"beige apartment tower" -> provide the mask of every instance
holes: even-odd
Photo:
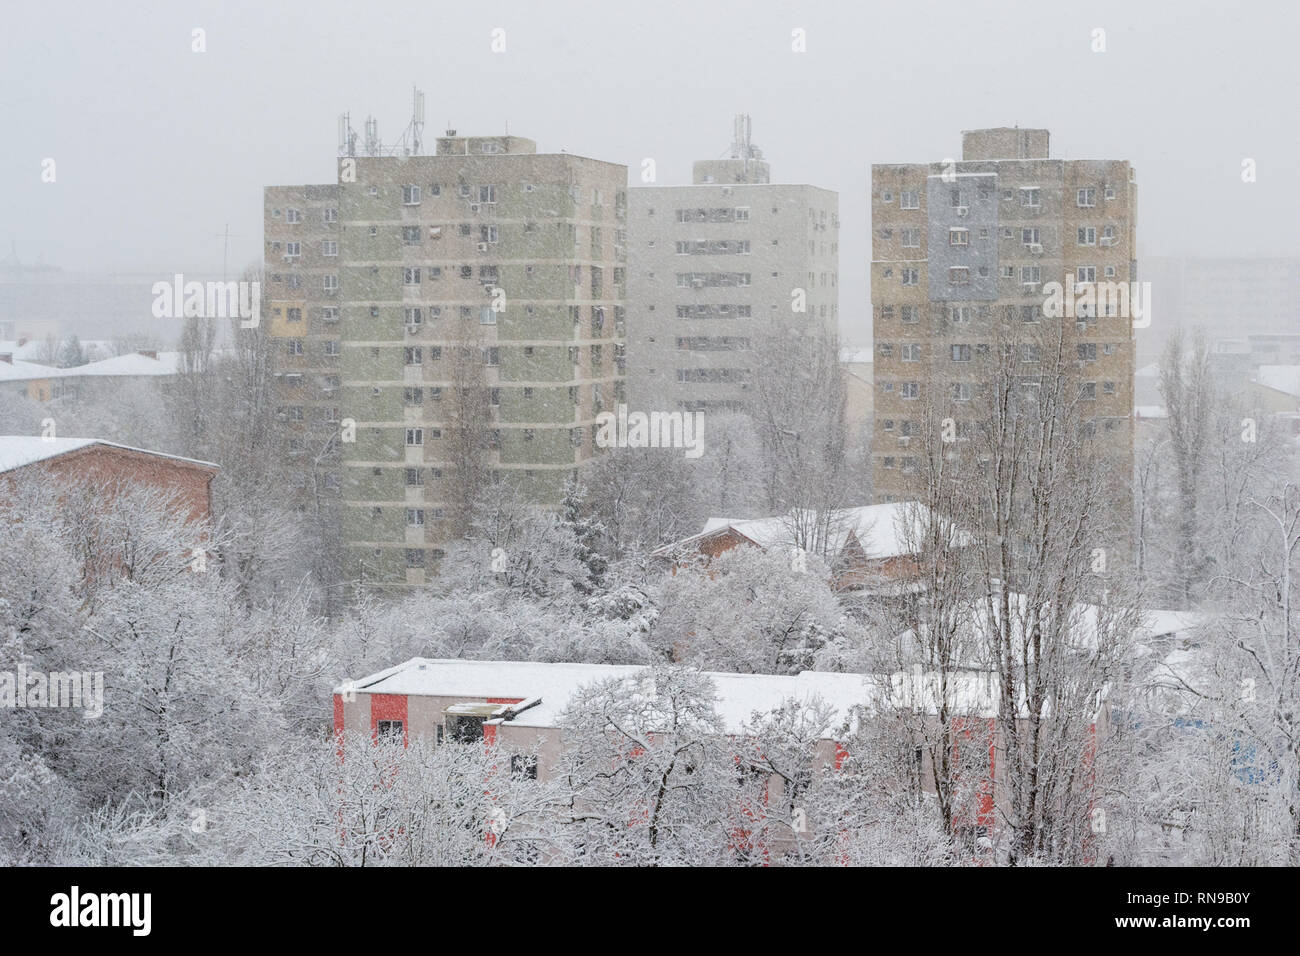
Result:
[[[1131,525],[1131,486],[1133,443],[1134,315],[1119,314],[1110,301],[1053,319],[1047,296],[1053,282],[1075,294],[1104,283],[1136,283],[1136,178],[1130,163],[1122,160],[1063,160],[1049,158],[1048,130],[999,128],[964,132],[961,161],[872,166],[872,289],[875,396],[873,443],[873,485],[877,502],[905,500],[913,495],[918,471],[921,409],[943,407],[959,420],[964,407],[977,408],[999,343],[1011,332],[1026,336],[1063,323],[1087,433],[1098,435],[1097,448],[1113,465],[1117,525]],[[1015,349],[1028,385],[1042,356],[1028,343]]]

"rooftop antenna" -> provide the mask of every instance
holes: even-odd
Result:
[[[380,155],[381,147],[378,131],[377,120],[373,115],[367,117],[364,128],[365,132],[365,146],[366,154],[372,157]]]
[[[413,111],[411,123],[411,155],[420,155],[422,151],[422,138],[424,123],[424,94],[419,88],[413,88]]]
[[[339,115],[338,129],[339,155],[344,156],[356,156],[356,134],[350,124],[350,113],[346,112]]]
[[[733,140],[731,148],[731,158],[744,160],[746,175],[748,174],[750,160],[757,160],[762,158],[762,152],[752,144],[752,121],[749,114],[738,114],[734,117],[733,126]]]

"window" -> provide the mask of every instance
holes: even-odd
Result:
[[[949,279],[949,283],[955,285],[968,285],[970,281],[970,271],[968,267],[952,267],[948,269]]]
[[[483,360],[485,365],[491,367],[499,366],[500,362],[500,347],[493,346],[483,349]]]
[[[287,259],[295,259],[301,257],[301,243],[296,241],[285,242],[285,253],[284,257]]]
[[[909,362],[918,362],[921,358],[921,345],[917,343],[905,344],[901,346],[900,357],[902,361]]]
[[[970,383],[952,383],[951,388],[951,397],[954,402],[967,402],[971,400],[972,391],[972,387]]]
[[[900,209],[919,209],[919,191],[911,190],[903,190],[900,194]]]
[[[290,355],[304,355],[304,344],[302,339],[286,339],[286,353]]]
[[[414,427],[405,429],[405,444],[408,446],[423,446],[423,428]]]
[[[421,187],[418,185],[404,185],[402,188],[402,201],[404,205],[419,205],[421,201]]]
[[[1021,233],[1021,241],[1023,245],[1028,246],[1039,245],[1039,230],[1035,227],[1030,228],[1022,228]]]
[[[969,244],[969,229],[950,228],[949,233],[949,244],[953,246],[965,246]]]
[[[1020,204],[1024,207],[1029,207],[1034,208],[1040,206],[1040,190],[1035,187],[1022,187],[1020,190]]]
[[[1079,397],[1081,401],[1095,401],[1096,397],[1096,382],[1080,383],[1079,392]]]
[[[496,185],[484,185],[478,187],[478,202],[485,204],[497,203]]]
[[[1021,362],[1031,364],[1038,363],[1041,357],[1040,346],[1032,344],[1025,344],[1020,347]]]
[[[951,358],[953,362],[967,362],[971,361],[972,355],[972,347],[968,344],[953,344],[951,347]]]
[[[1041,280],[1041,267],[1038,265],[1026,265],[1021,267],[1021,284],[1028,286],[1036,286],[1040,284]]]
[[[403,271],[403,281],[405,286],[414,286],[419,285],[421,281],[420,276],[420,267],[405,267]]]
[[[494,224],[480,226],[480,243],[496,244],[499,240],[499,227]]]
[[[903,324],[917,324],[919,321],[919,308],[916,306],[900,306],[900,322]]]
[[[401,720],[377,720],[376,725],[377,737],[391,740],[401,740],[404,736],[404,722]]]
[[[297,307],[293,307],[286,310],[286,318],[288,322],[298,322],[302,321],[302,309]]]
[[[1077,245],[1084,246],[1091,246],[1096,244],[1096,231],[1095,227],[1087,226],[1085,227],[1078,227],[1077,232]]]
[[[920,229],[916,228],[900,229],[901,246],[905,248],[920,248]]]
[[[901,270],[901,284],[907,286],[915,286],[919,284],[919,270],[912,268],[905,268]]]
[[[338,357],[341,353],[341,342],[336,339],[324,340],[323,347],[323,354],[328,357]]]
[[[330,207],[323,210],[323,221],[326,223],[334,223],[338,221],[338,209],[335,207]]]
[[[406,518],[406,526],[413,527],[423,526],[425,522],[425,513],[423,509],[413,508],[409,508],[405,510]]]
[[[402,226],[402,240],[404,245],[411,246],[416,246],[420,244],[421,240],[421,231],[419,226]]]
[[[1114,200],[1116,197],[1116,189],[1112,186],[1107,186],[1104,191],[1105,200]]]
[[[423,364],[423,352],[422,347],[406,347],[404,350],[404,364],[408,366],[417,366]]]
[[[1096,282],[1096,266],[1079,266],[1076,271],[1076,282],[1080,284],[1092,283]]]
[[[323,278],[323,288],[325,292],[336,292],[339,288],[339,277],[336,275],[325,275]]]
[[[301,211],[297,209],[285,209],[285,221],[288,223],[300,223],[302,220]]]
[[[425,552],[421,549],[405,549],[405,559],[406,567],[411,568],[421,568],[425,566]]]
[[[919,398],[919,382],[903,382],[900,386],[900,394],[903,399],[913,400]]]
[[[1104,395],[1112,395],[1116,394],[1116,383],[1113,381],[1103,382],[1103,386],[1102,390]]]
[[[416,487],[423,486],[424,482],[424,478],[423,471],[418,468],[405,468],[405,484],[409,487]]]
[[[416,307],[407,307],[404,311],[406,326],[420,326],[422,323],[422,312],[420,308]]]
[[[1076,345],[1077,357],[1080,362],[1095,362],[1097,359],[1097,347],[1096,343],[1079,343]]]
[[[423,397],[424,393],[423,388],[417,387],[406,387],[404,390],[404,404],[407,406],[418,406],[423,404]]]
[[[1095,199],[1096,189],[1091,187],[1077,189],[1076,202],[1078,207],[1083,208],[1092,207],[1096,204]]]

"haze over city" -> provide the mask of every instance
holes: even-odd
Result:
[[[1290,41],[1300,27],[1300,11],[1288,4],[1242,3],[1225,16],[1219,3],[1093,3],[1084,7],[1022,2],[936,2],[923,5],[686,2],[594,7],[584,2],[460,4],[323,3],[27,4],[10,11],[1,41],[0,117],[16,139],[0,158],[0,248],[26,262],[130,274],[220,273],[227,222],[232,270],[261,258],[260,191],[266,183],[333,180],[338,114],[350,110],[355,128],[373,113],[384,141],[395,140],[409,122],[412,85],[427,91],[427,139],[449,126],[468,136],[511,133],[536,139],[542,152],[564,151],[627,165],[634,186],[644,157],[653,157],[661,184],[689,183],[691,162],[727,154],[733,114],[748,113],[777,183],[808,183],[839,191],[841,221],[841,329],[848,341],[868,341],[869,169],[872,163],[933,162],[960,155],[959,130],[1001,125],[1050,128],[1053,157],[1075,159],[1125,156],[1136,168],[1142,203],[1139,256],[1292,256],[1300,254],[1300,200],[1287,175],[1300,151],[1300,102],[1266,93],[1296,87],[1300,77]],[[41,183],[41,160],[58,160],[58,184]],[[207,52],[191,53],[191,29],[206,29]],[[807,53],[791,53],[791,30],[806,29]],[[1242,159],[1257,160],[1258,181],[1241,183]],[[490,49],[495,28],[505,29],[505,53]],[[1105,29],[1105,53],[1092,51],[1096,28]]]

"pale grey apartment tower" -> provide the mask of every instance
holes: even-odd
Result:
[[[835,192],[809,185],[771,183],[769,164],[751,141],[749,116],[737,118],[729,158],[695,161],[692,185],[642,185],[629,189],[628,312],[628,391],[637,408],[718,412],[745,410],[758,363],[755,350],[772,325],[789,330],[834,333],[838,318],[838,198]]]

